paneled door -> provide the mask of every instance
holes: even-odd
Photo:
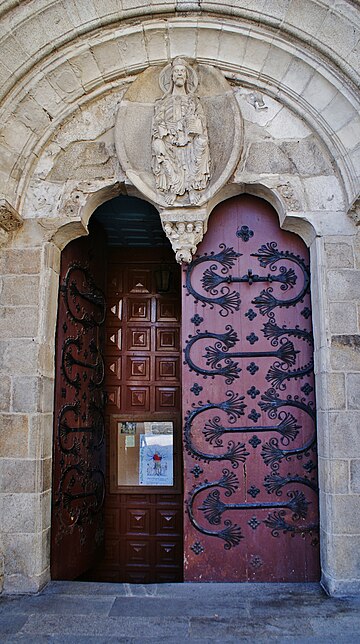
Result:
[[[105,312],[106,307],[104,285],[105,240],[101,230],[94,229],[89,237],[78,239],[70,243],[62,252],[57,325],[54,430],[52,520],[51,545],[51,573],[53,579],[74,579],[87,571],[96,561],[102,550],[104,530],[103,521],[103,505],[105,493],[105,430],[103,402],[104,370],[103,352]]]
[[[108,454],[107,459],[107,492],[105,506],[105,558],[96,571],[96,579],[134,583],[169,582],[182,580],[183,571],[181,432],[180,417],[180,271],[169,249],[119,249],[109,250],[107,276],[107,307],[105,359],[107,403],[106,412]]]
[[[185,581],[311,581],[319,579],[319,549],[315,404],[309,263],[308,249],[299,237],[280,229],[276,213],[266,201],[250,196],[234,197],[217,206],[210,217],[209,229],[192,264],[183,270],[183,384],[185,484]]]

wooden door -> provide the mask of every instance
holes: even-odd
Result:
[[[104,377],[104,365],[102,351],[104,332],[105,310],[104,282],[105,240],[100,230],[94,230],[90,236],[73,241],[62,251],[56,342],[56,365],[54,431],[51,558],[51,574],[53,579],[73,579],[82,574],[94,564],[103,544],[103,504],[105,492],[104,466],[105,460],[103,393]]]
[[[310,581],[319,579],[317,477],[313,351],[308,251],[300,238],[279,228],[277,216],[270,205],[256,197],[242,196],[228,200],[216,207],[210,218],[209,230],[198,250],[198,256],[183,274],[183,341],[184,349],[183,388],[185,465],[185,579],[191,581]]]
[[[169,582],[181,580],[183,572],[181,443],[180,406],[180,271],[170,250],[159,249],[149,250],[140,248],[130,249],[109,250],[108,261],[106,339],[105,362],[106,368],[108,459],[105,536],[105,557],[92,576],[96,579],[134,583]]]

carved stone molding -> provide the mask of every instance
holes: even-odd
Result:
[[[14,231],[23,225],[23,220],[16,210],[10,205],[6,199],[2,197],[0,200],[0,228],[9,233]]]
[[[197,208],[199,209],[188,209],[161,211],[160,215],[163,228],[173,248],[178,263],[190,263],[198,245],[202,240],[207,228],[208,215],[206,209]]]
[[[296,197],[294,189],[289,181],[279,184],[278,184],[277,188],[280,194],[283,198],[285,202],[288,209],[294,211],[300,210],[300,202]]]
[[[120,163],[131,183],[149,200],[161,209],[183,209],[204,207],[229,180],[237,166],[243,147],[243,124],[238,103],[233,89],[216,67],[177,57],[164,66],[151,66],[139,75],[126,92],[120,102],[115,127],[115,144]]]
[[[353,204],[348,213],[350,217],[356,226],[360,226],[360,198],[358,198]]]
[[[16,210],[12,207],[6,199],[0,196],[0,247],[7,243],[11,234],[18,229],[23,225],[23,220]]]

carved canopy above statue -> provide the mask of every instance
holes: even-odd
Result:
[[[239,159],[243,140],[241,115],[233,91],[219,70],[209,65],[191,63],[183,58],[178,57],[165,66],[149,67],[133,82],[120,103],[115,126],[115,140],[117,153],[121,164],[130,180],[145,196],[159,207],[160,211],[185,210],[203,206],[223,187],[233,172]]]

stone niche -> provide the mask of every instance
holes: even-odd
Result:
[[[147,199],[156,204],[160,211],[188,209],[202,207],[224,186],[231,176],[240,158],[243,142],[243,126],[240,111],[232,89],[218,69],[209,65],[199,64],[182,59],[176,59],[166,66],[151,66],[139,75],[125,94],[119,106],[115,128],[115,143],[119,160],[129,179]],[[177,194],[167,194],[166,189],[160,189],[154,169],[154,159],[156,147],[154,143],[154,116],[160,103],[171,95],[172,64],[182,60],[192,85],[190,95],[194,97],[195,104],[200,104],[201,118],[205,124],[203,131],[207,149],[206,153],[207,173],[206,179],[197,187],[195,195],[191,195],[192,190],[178,190]],[[176,142],[173,149],[176,156],[178,150]],[[184,163],[188,163],[189,153]]]

